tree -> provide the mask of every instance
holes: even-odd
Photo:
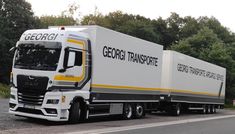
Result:
[[[108,28],[127,34],[140,38],[150,41],[155,42],[159,42],[160,38],[160,35],[157,33],[155,33],[153,25],[151,24],[151,20],[142,16],[138,15],[127,14],[123,13],[120,11],[115,11],[117,12],[112,12],[105,16],[104,17],[101,13],[97,12],[94,13],[84,17],[81,22],[81,24],[85,25],[94,24],[102,26]]]
[[[205,17],[199,17],[198,19],[198,23],[203,27],[207,27],[212,30],[213,30],[213,32],[217,35],[219,39],[223,40],[224,43],[230,43],[235,42],[235,35],[225,27],[221,25],[221,24],[216,18],[212,17],[211,18]]]
[[[226,86],[226,100],[231,103],[231,101],[235,95],[235,68],[235,63],[230,51],[223,41],[218,38],[216,34],[212,30],[207,27],[205,27],[202,29],[196,34],[191,37],[186,38],[182,40],[177,44],[172,45],[171,48],[172,49],[185,54],[190,55],[196,58],[198,58],[223,67],[227,69]]]
[[[43,16],[39,18],[40,23],[40,27],[43,28],[48,28],[48,26],[68,26],[75,25],[77,24],[76,20],[72,17],[66,16],[62,16],[62,15],[60,16]]]
[[[201,58],[201,54],[205,51],[209,51],[207,50],[215,43],[220,43],[222,42],[217,36],[214,32],[207,27],[204,27],[196,34],[187,38],[181,40],[177,43],[173,44],[170,49],[176,50],[177,51],[182,52],[186,54],[197,58]]]
[[[21,35],[25,30],[37,27],[38,22],[37,24],[35,17],[34,19],[33,13],[31,9],[31,5],[27,2],[24,0],[1,0],[0,3],[0,54],[0,82],[8,83],[9,81],[10,70],[12,62],[12,56],[14,55],[8,52],[11,47],[15,45],[16,41],[20,38]]]

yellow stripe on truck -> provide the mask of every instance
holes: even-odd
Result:
[[[54,80],[59,81],[63,81],[76,82],[81,82],[79,81],[83,80],[83,74],[82,76],[74,77],[76,76],[71,76],[59,75],[55,75]]]
[[[82,46],[83,50],[84,48],[85,42],[80,40],[70,39],[69,39],[66,41],[72,43]]]
[[[94,88],[102,88],[117,89],[121,89],[136,90],[149,90],[156,91],[167,92],[182,93],[194,94],[201,95],[216,96],[218,96],[218,94],[209,93],[205,92],[195,92],[187,90],[172,89],[162,88],[147,88],[143,87],[127,86],[120,86],[112,85],[96,84],[92,84],[91,87]]]
[[[118,89],[126,89],[141,90],[154,90],[163,91],[167,91],[161,88],[149,88],[141,87],[127,86],[119,86],[109,85],[95,84],[90,85],[94,88],[103,88]]]

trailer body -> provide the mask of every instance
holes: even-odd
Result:
[[[134,102],[139,101],[156,101],[156,95],[159,96],[159,90],[158,90],[161,86],[161,81],[162,57],[163,47],[157,44],[146,41],[113,31],[103,28],[97,27],[92,31],[88,33],[96,33],[96,37],[92,41],[92,67],[91,90],[91,94],[94,99],[91,100],[94,102],[123,102],[130,101]]]
[[[192,57],[178,52],[168,50],[163,52],[163,59],[162,82],[162,88],[167,89],[170,91],[166,93],[169,97],[170,102],[177,102],[199,104],[213,104],[218,106],[220,105],[224,105],[225,94],[226,76],[226,69],[221,67]]]

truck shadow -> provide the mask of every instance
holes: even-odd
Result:
[[[16,121],[23,122],[28,124],[28,123],[36,125],[45,126],[52,126],[67,125],[71,125],[88,124],[102,122],[106,123],[109,122],[118,121],[122,122],[127,121],[131,122],[137,120],[146,120],[154,118],[186,118],[192,116],[192,115],[195,116],[203,117],[204,116],[215,115],[213,114],[201,114],[195,111],[190,111],[192,112],[184,112],[180,115],[182,116],[173,116],[168,113],[164,112],[154,112],[146,114],[146,116],[140,119],[136,119],[126,120],[122,119],[120,115],[105,116],[91,117],[87,120],[76,124],[71,124],[68,122],[56,122],[40,119],[31,118],[27,118],[23,117],[15,119]],[[218,112],[217,114],[219,114]]]
[[[51,126],[68,125],[76,125],[76,124],[70,124],[70,123],[65,121],[63,122],[57,122],[51,121],[40,119],[24,117],[20,117],[14,120],[18,122],[23,122],[28,124],[28,123],[36,125],[45,126]],[[79,124],[85,124],[94,123],[103,122],[120,121],[127,121],[138,120],[147,119],[151,117],[144,117],[140,119],[136,119],[126,120],[122,119],[120,115],[117,115],[113,116],[105,116],[91,117],[88,119],[82,122],[77,123],[77,126]]]

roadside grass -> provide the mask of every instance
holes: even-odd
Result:
[[[9,98],[10,96],[10,86],[3,84],[0,83],[0,99],[1,97],[5,98]]]
[[[235,106],[232,105],[234,104],[226,104],[225,103],[224,108],[229,109],[235,110]]]

